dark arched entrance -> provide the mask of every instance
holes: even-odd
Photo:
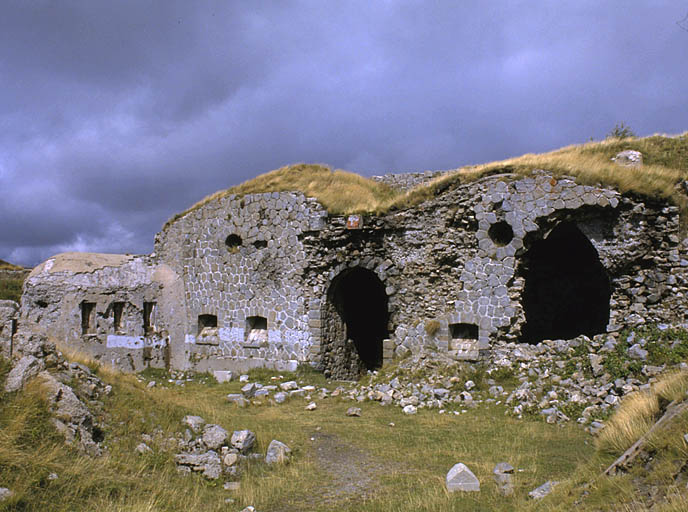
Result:
[[[355,378],[363,371],[377,368],[382,365],[383,341],[388,335],[388,300],[384,285],[374,272],[360,267],[356,267],[342,272],[333,280],[327,294],[327,301],[323,313],[323,362],[326,375],[335,378]]]
[[[605,269],[599,260],[597,251],[585,235],[572,222],[563,222],[555,227],[545,239],[536,242],[524,256],[525,284],[522,299],[526,322],[522,330],[521,341],[537,343],[545,339],[569,339],[581,334],[590,336],[605,332],[609,320],[611,291],[609,278]]]

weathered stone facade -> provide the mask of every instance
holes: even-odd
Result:
[[[604,332],[627,322],[684,320],[682,301],[686,283],[685,248],[680,244],[678,207],[536,172],[531,178],[503,174],[450,187],[416,207],[376,216],[330,216],[318,202],[299,193],[272,193],[218,197],[180,217],[157,235],[152,256],[58,255],[35,269],[27,280],[21,308],[20,331],[39,329],[61,342],[129,370],[150,365],[199,370],[244,370],[258,365],[291,370],[301,363],[311,363],[332,377],[349,378],[396,355],[430,346],[455,358],[474,360],[487,355],[495,339],[537,341]]]

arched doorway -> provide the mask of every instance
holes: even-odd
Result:
[[[526,322],[522,329],[521,342],[537,343],[545,339],[569,339],[581,334],[590,336],[605,332],[609,320],[611,291],[609,278],[605,269],[599,260],[597,250],[573,222],[563,222],[556,226],[545,239],[537,241],[524,256],[525,284],[522,299]]]
[[[378,368],[382,363],[383,341],[388,335],[388,298],[385,291],[385,286],[373,271],[359,267],[343,270],[332,282],[328,290],[326,304],[323,310],[323,365],[325,373],[328,377],[347,379],[358,377],[362,371]]]

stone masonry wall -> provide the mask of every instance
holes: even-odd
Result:
[[[320,204],[298,192],[219,196],[180,217],[156,236],[155,253],[149,257],[102,255],[60,255],[37,267],[27,279],[21,310],[20,331],[36,329],[127,370],[158,365],[199,371],[242,370],[260,366],[292,370],[300,363],[311,363],[333,377],[353,378],[364,368],[347,331],[359,309],[347,310],[339,286],[358,274],[360,280],[346,290],[368,301],[382,297],[388,315],[380,349],[382,360],[430,347],[457,359],[475,360],[487,356],[496,340],[519,341],[529,321],[524,306],[530,270],[535,264],[536,249],[564,225],[581,239],[601,272],[602,285],[609,293],[609,325],[599,329],[614,331],[622,324],[650,321],[672,323],[684,321],[683,304],[688,275],[688,245],[680,244],[678,209],[668,204],[537,172],[533,176],[497,175],[466,184],[454,184],[413,208],[377,216],[329,216]],[[93,324],[84,328],[84,302],[93,304]],[[123,319],[119,328],[114,325],[116,315]],[[123,304],[117,315],[114,303]],[[142,318],[148,316],[148,331]],[[545,262],[555,268],[559,262]]]
[[[612,290],[610,328],[628,316],[629,311],[635,311],[647,320],[674,321],[682,318],[682,309],[668,297],[676,280],[672,275],[672,268],[678,265],[678,210],[674,207],[620,195],[617,191],[576,184],[572,179],[554,179],[542,173],[534,177],[515,180],[509,176],[492,177],[447,191],[418,207],[377,218],[365,218],[361,229],[347,229],[344,218],[332,218],[325,229],[305,235],[304,242],[308,261],[307,282],[315,293],[308,305],[316,335],[324,323],[328,288],[333,279],[345,269],[360,266],[374,271],[385,284],[389,300],[390,319],[389,330],[397,354],[423,347],[433,347],[459,358],[474,359],[489,349],[491,341],[498,337],[517,339],[524,321],[522,298],[524,279],[518,272],[521,259],[533,242],[546,236],[561,221],[572,221],[590,240],[608,273]],[[496,243],[490,236],[491,226],[506,222],[514,233],[508,243]],[[476,339],[454,337],[450,331],[452,324],[476,328]],[[313,347],[320,354],[320,365],[327,366],[328,347]]]
[[[256,366],[295,369],[298,363],[309,360],[312,337],[309,329],[302,270],[308,263],[300,239],[303,232],[322,228],[327,214],[319,204],[299,193],[268,193],[237,197],[232,195],[214,200],[189,213],[158,234],[156,241],[156,257],[169,263],[184,280],[186,307],[185,321],[186,333],[184,340],[190,366],[198,370],[242,370]],[[200,328],[201,316],[215,322],[215,327]]]

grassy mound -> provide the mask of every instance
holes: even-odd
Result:
[[[300,191],[309,197],[315,197],[331,214],[370,213],[382,213],[389,210],[412,207],[451,187],[470,182],[493,174],[511,174],[524,177],[539,169],[544,169],[556,176],[569,175],[582,184],[600,184],[616,188],[622,192],[633,192],[644,196],[667,199],[684,209],[688,206],[684,193],[676,184],[688,177],[688,131],[677,137],[658,135],[643,137],[609,138],[603,141],[570,146],[544,154],[529,154],[505,160],[451,170],[432,181],[405,192],[401,192],[383,184],[347,171],[333,170],[323,165],[301,164],[284,167],[261,175],[234,187],[210,195],[168,221],[163,229],[181,217],[215,199],[231,194],[240,195],[278,191]],[[644,165],[639,168],[620,167],[611,161],[612,156],[626,149],[639,150],[644,156]]]

